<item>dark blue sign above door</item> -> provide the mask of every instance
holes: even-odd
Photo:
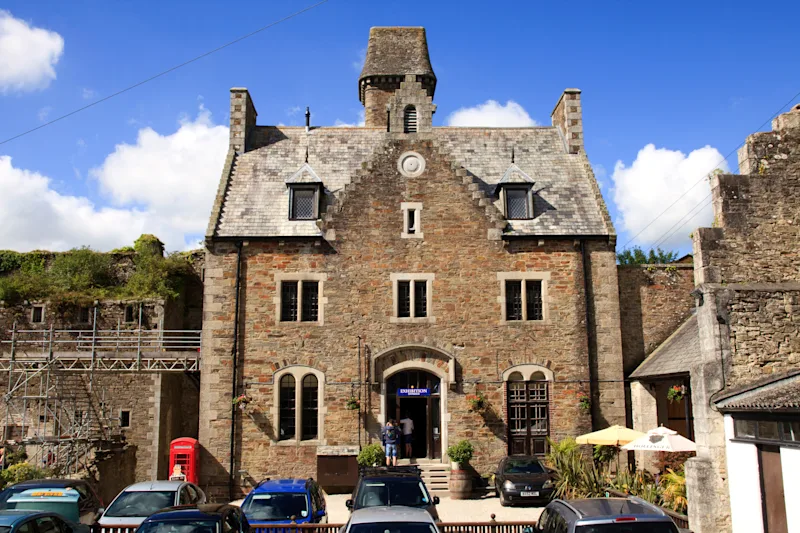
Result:
[[[397,395],[401,397],[426,397],[430,396],[430,388],[399,388],[397,391]]]

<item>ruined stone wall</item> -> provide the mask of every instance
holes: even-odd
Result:
[[[558,439],[592,430],[591,416],[578,407],[578,393],[590,393],[591,360],[604,383],[597,387],[595,416],[607,423],[624,423],[618,293],[613,243],[587,243],[593,313],[593,359],[589,353],[581,248],[575,240],[494,241],[487,238],[493,225],[467,185],[451,170],[450,161],[425,142],[397,142],[373,160],[369,177],[349,189],[345,203],[325,223],[332,242],[292,240],[254,241],[243,247],[239,390],[254,400],[243,416],[237,416],[235,471],[246,470],[251,477],[316,475],[316,445],[358,444],[357,416],[344,405],[358,379],[357,337],[361,336],[379,380],[380,369],[402,361],[392,350],[402,346],[431,347],[425,359],[412,359],[446,369],[449,355],[455,359],[455,387],[447,392],[446,424],[449,445],[468,437],[478,450],[472,464],[480,471],[488,473],[507,452],[502,371],[519,364],[535,363],[551,370],[556,380],[551,385],[551,437]],[[200,438],[205,452],[202,486],[212,494],[227,495],[236,263],[236,247],[231,243],[211,243],[206,262],[201,400]],[[275,371],[294,365],[303,365],[324,372],[324,424],[321,442],[276,442]],[[324,324],[277,322],[276,274],[289,272],[324,273]],[[546,300],[549,317],[545,323],[502,322],[499,272],[549,272]],[[434,273],[429,322],[394,324],[391,273]],[[403,220],[400,202],[422,202],[421,229],[425,239],[401,239]],[[413,148],[426,158],[426,171],[420,178],[398,178],[396,167],[398,155]],[[375,441],[381,418],[380,382],[372,384],[366,406],[370,439]],[[480,390],[490,401],[485,413],[470,412],[465,396]]]
[[[677,264],[673,265],[619,265],[618,270],[623,359],[625,376],[636,369],[640,363],[689,317],[694,306],[694,299],[690,293],[694,289],[693,268],[692,264]]]

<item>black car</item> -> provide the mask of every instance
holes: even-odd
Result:
[[[422,478],[419,468],[415,466],[407,467],[378,467],[361,469],[358,483],[354,491],[351,499],[347,500],[346,505],[352,511],[368,507],[387,506],[401,506],[421,508],[426,509],[435,521],[440,521],[436,507],[440,499],[436,496],[431,496]]]
[[[572,500],[553,500],[545,509],[538,520],[536,530],[541,533],[680,533],[672,520],[663,510],[652,504],[636,497],[626,498],[595,498]]]
[[[137,533],[173,533],[177,531],[190,531],[196,533],[216,533],[220,532],[243,533],[251,532],[251,528],[243,512],[238,507],[227,504],[200,504],[174,507],[162,510],[151,515],[138,527]]]
[[[8,500],[13,496],[32,489],[74,489],[78,494],[78,514],[80,518],[80,523],[88,525],[94,524],[104,510],[102,501],[87,482],[82,480],[62,479],[41,479],[17,483],[6,488],[0,493],[0,510],[9,509]]]
[[[519,504],[538,503],[549,501],[553,494],[554,488],[554,473],[546,467],[535,456],[509,456],[501,460],[495,473],[495,489],[499,497],[502,506]]]

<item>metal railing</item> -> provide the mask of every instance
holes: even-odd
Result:
[[[526,528],[535,529],[536,520],[527,521],[501,522],[492,520],[487,522],[445,522],[437,524],[440,533],[524,533]],[[293,524],[277,526],[273,524],[263,524],[251,523],[251,530],[255,533],[336,533],[342,528],[344,524]]]

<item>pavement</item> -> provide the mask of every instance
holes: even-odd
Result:
[[[518,521],[537,520],[544,507],[502,507],[497,496],[486,496],[479,499],[461,500],[454,500],[449,497],[434,493],[440,497],[440,503],[437,507],[442,522],[487,522],[491,520],[491,515],[494,514],[497,521]],[[350,498],[350,494],[326,495],[327,509],[330,523],[343,524],[347,522],[349,514],[345,504],[346,500]]]

